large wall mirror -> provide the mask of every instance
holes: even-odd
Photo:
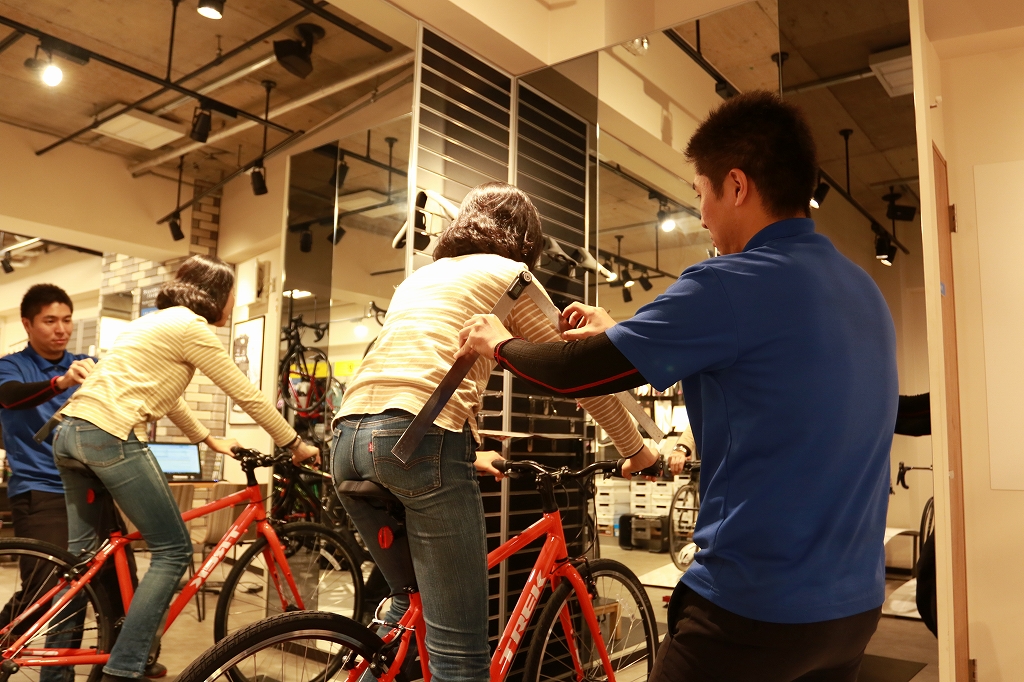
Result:
[[[411,141],[412,63],[366,82],[340,109],[347,105],[351,111],[310,145],[290,158],[287,214],[283,261],[281,371],[281,407],[300,433],[318,443],[330,437],[326,425],[339,404],[346,382],[377,335],[394,290],[404,277],[404,251],[392,245],[408,214],[408,165]],[[361,2],[357,8],[364,18],[372,16],[393,49],[389,59],[414,50],[417,22],[380,2]],[[370,53],[356,58],[365,61],[365,68],[374,68]]]

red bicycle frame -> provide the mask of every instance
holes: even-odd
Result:
[[[587,586],[582,576],[569,561],[560,514],[555,511],[544,513],[542,517],[519,535],[510,539],[488,554],[488,569],[495,567],[539,538],[546,536],[543,546],[503,633],[491,662],[490,682],[502,682],[508,673],[516,653],[546,585],[550,581],[553,592],[563,579],[569,581],[575,591],[585,622],[592,633],[600,633],[600,628]],[[382,638],[385,643],[391,643],[397,636],[401,638],[394,662],[377,682],[392,682],[399,670],[408,650],[411,636],[415,633],[424,682],[431,682],[420,596],[413,592],[410,596],[410,606],[397,625]],[[585,674],[573,638],[574,626],[566,609],[562,611],[560,618],[578,679],[582,680]],[[594,640],[609,682],[615,682],[615,676],[603,638],[595,635]],[[347,682],[356,682],[371,662],[363,659],[348,675]]]
[[[104,664],[109,658],[109,653],[97,653],[95,649],[29,648],[25,646],[55,616],[84,589],[109,558],[113,556],[122,600],[127,613],[134,593],[124,547],[130,542],[143,539],[139,531],[124,536],[115,532],[89,562],[87,570],[69,579],[62,576],[55,586],[0,631],[0,635],[15,627],[56,597],[56,601],[34,624],[0,655],[5,660],[11,659],[20,666],[63,666]],[[264,553],[269,575],[280,596],[282,612],[288,607],[278,571],[278,567],[299,608],[305,608],[277,534],[267,520],[259,485],[250,485],[245,489],[182,514],[183,521],[188,521],[247,501],[246,507],[171,605],[164,632],[169,629],[186,604],[191,600],[226,554],[239,540],[255,521],[258,533],[266,538],[267,546]]]

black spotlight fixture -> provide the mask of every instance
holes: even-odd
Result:
[[[620,280],[622,283],[623,287],[628,288],[634,286],[636,282],[632,275],[629,271],[627,265],[624,265],[620,273]]]
[[[265,168],[261,158],[257,165],[253,166],[250,172],[250,176],[253,194],[259,196],[267,194],[268,190],[266,183]]]
[[[193,119],[189,136],[192,140],[202,143],[206,143],[212,126],[212,117],[211,110],[202,104],[194,110]]]
[[[327,238],[333,245],[337,245],[345,235],[346,231],[340,224],[336,227],[332,227],[328,234]]]
[[[892,266],[896,256],[898,250],[895,244],[890,243],[887,249],[886,256],[879,261],[886,266]]]
[[[339,161],[336,165],[335,170],[327,183],[338,190],[339,190],[343,187],[349,168],[342,155]]]
[[[810,206],[815,209],[819,209],[830,189],[830,185],[823,181],[820,181],[816,188],[810,201]]]
[[[311,230],[307,229],[301,233],[299,245],[300,251],[304,253],[309,253],[312,249],[312,238],[313,236]]]
[[[312,71],[311,53],[314,43],[325,36],[325,30],[316,24],[306,23],[301,23],[294,28],[300,40],[283,40],[274,42],[273,47],[278,63],[290,73],[300,78],[306,78]]]
[[[185,237],[181,227],[181,218],[179,213],[175,213],[169,220],[169,226],[172,237],[174,241],[182,241]]]
[[[11,262],[10,252],[5,252],[2,259],[0,263],[5,274],[10,274],[14,272],[14,268]]]
[[[897,205],[896,202],[903,194],[894,192],[894,186],[890,186],[890,192],[881,198],[888,203],[886,215],[888,219],[895,221],[903,221],[908,222],[913,221],[916,215],[916,206]]]
[[[648,271],[644,271],[638,278],[637,281],[645,291],[650,291],[653,286],[649,279]]]
[[[198,13],[204,17],[211,19],[218,20],[222,18],[224,10],[225,0],[199,0],[197,10]]]
[[[632,300],[632,295],[629,288],[624,287],[622,291],[623,301],[626,303],[630,303]]]

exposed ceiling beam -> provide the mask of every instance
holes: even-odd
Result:
[[[196,89],[196,93],[205,94],[212,92],[276,62],[277,58],[275,54],[271,52],[232,70],[213,81]],[[170,112],[185,104],[191,99],[187,96],[183,96],[168,103],[149,113],[157,117]]]
[[[25,35],[22,31],[14,30],[0,41],[0,53],[3,52],[14,44]]]
[[[793,86],[784,89],[784,94],[796,94],[834,86],[867,78],[875,77],[875,72],[869,68],[860,70]]]
[[[315,3],[310,0],[290,0],[295,4],[300,6],[318,16],[359,38],[371,45],[385,52],[390,52],[394,49],[391,45],[377,38],[369,33],[332,13],[323,8],[321,3]]]

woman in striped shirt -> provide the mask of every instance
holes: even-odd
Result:
[[[460,329],[471,314],[489,312],[518,274],[537,265],[543,246],[539,215],[529,198],[520,190],[504,183],[489,183],[473,189],[464,200],[458,215],[438,240],[433,263],[416,271],[397,288],[377,341],[352,378],[334,425],[333,473],[336,481],[370,480],[386,486],[406,507],[406,529],[428,629],[426,641],[432,675],[439,682],[483,682],[489,678],[486,544],[483,507],[474,469],[499,475],[490,464],[498,453],[475,453],[478,438],[476,419],[482,392],[495,363],[489,358],[479,358],[423,439],[417,450],[403,462],[390,451],[453,363]],[[579,401],[611,436],[621,454],[628,456],[645,450],[642,438],[617,398],[606,396]],[[529,296],[521,296],[506,320],[515,334],[538,342],[560,340],[559,333]],[[408,606],[397,575],[389,569],[387,554],[370,541],[370,550],[396,595],[387,619],[395,623]],[[344,506],[365,537],[376,537],[378,511],[365,501],[347,499]]]
[[[214,257],[192,256],[181,265],[174,281],[164,286],[156,299],[159,311],[134,320],[117,339],[113,348],[99,363],[62,411],[63,419],[54,437],[54,454],[64,484],[69,516],[69,549],[73,554],[97,548],[100,540],[95,530],[97,505],[89,504],[90,479],[60,463],[69,458],[88,465],[146,541],[153,560],[139,586],[104,670],[104,682],[141,678],[151,645],[178,582],[192,559],[192,542],[165,477],[151,451],[135,434],[136,427],[166,416],[194,443],[205,442],[210,449],[230,456],[235,441],[213,438],[208,428],[193,415],[182,395],[197,368],[269,433],[278,445],[291,447],[294,462],[318,456],[318,449],[303,442],[267,399],[235,365],[209,325],[225,326],[234,305],[234,275],[230,266]]]

